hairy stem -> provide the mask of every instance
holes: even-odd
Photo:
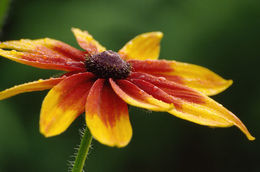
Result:
[[[83,134],[79,149],[76,157],[75,162],[72,169],[72,172],[82,172],[89,149],[90,145],[91,145],[92,137],[91,133],[90,132],[86,126],[86,129],[84,130],[84,134]]]

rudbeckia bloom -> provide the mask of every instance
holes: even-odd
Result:
[[[206,68],[195,65],[173,61],[161,60],[157,60],[160,49],[160,41],[163,36],[161,32],[153,32],[141,34],[128,42],[124,47],[117,52],[108,50],[97,42],[88,32],[73,28],[72,30],[80,46],[83,50],[79,50],[68,45],[60,41],[48,38],[33,40],[24,39],[16,41],[8,41],[0,43],[0,55],[14,61],[24,64],[44,69],[54,69],[68,72],[59,77],[35,81],[13,87],[0,92],[0,100],[25,92],[37,91],[51,89],[43,101],[40,116],[40,131],[44,136],[48,137],[57,135],[65,131],[76,118],[85,111],[85,117],[87,126],[95,139],[104,144],[111,146],[123,147],[127,145],[131,139],[132,135],[132,130],[129,117],[127,104],[155,111],[165,111],[175,116],[195,123],[212,127],[228,127],[234,125],[238,127],[250,140],[254,140],[244,125],[234,114],[212,99],[207,96],[218,94],[232,84],[232,80],[226,80]]]

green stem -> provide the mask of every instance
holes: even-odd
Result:
[[[90,132],[87,127],[86,128],[82,137],[82,138],[78,152],[76,157],[75,162],[72,169],[72,172],[82,172],[89,149],[90,145],[91,145],[92,137],[91,133]]]

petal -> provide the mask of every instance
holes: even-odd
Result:
[[[85,59],[85,53],[63,42],[49,38],[44,38],[42,39],[31,40],[29,39],[24,39],[12,41],[0,42],[0,48],[5,49],[12,49],[21,51],[26,52],[36,53],[55,57],[56,56],[60,56],[78,61],[84,61]]]
[[[196,103],[200,104],[204,103],[204,96],[202,96],[197,92],[189,88],[179,84],[173,83],[175,82],[168,81],[164,79],[156,77],[153,76],[148,74],[142,73],[133,72],[133,74],[127,79],[136,85],[141,88],[150,89],[148,94],[154,95],[152,96],[156,98],[155,94],[156,95],[160,96],[159,100],[163,99],[162,101],[169,103],[173,103],[175,107],[176,108],[181,107],[181,104],[178,99],[179,98],[192,103]],[[167,91],[167,93],[161,92],[163,91],[157,90],[160,88],[165,88],[163,89]],[[169,96],[172,95],[173,97]],[[163,94],[164,96],[161,95]]]
[[[70,76],[62,81],[57,85],[51,89],[45,98],[43,102],[40,117],[40,131],[44,136],[48,137],[57,135],[65,131],[74,120],[78,116],[83,113],[88,93],[94,81],[94,76],[90,73],[81,73]]]
[[[24,64],[40,68],[47,69],[52,69],[68,71],[73,71],[77,70],[80,71],[84,70],[84,62],[85,56],[83,52],[72,47],[62,42],[47,38],[43,39],[35,40],[30,40],[24,39],[17,41],[9,41],[0,43],[0,55],[14,61]],[[9,51],[2,49],[13,49]]]
[[[87,31],[83,31],[77,28],[72,28],[72,31],[74,34],[80,47],[87,51],[88,54],[95,54],[99,52],[102,52],[106,50],[106,48],[99,44],[100,43],[96,41]]]
[[[49,89],[56,85],[66,77],[62,77],[60,78],[53,78],[47,79],[45,80],[41,79],[37,81],[27,83],[19,85],[13,87],[0,92],[0,100],[2,100],[13,96],[19,94],[27,92],[37,91],[41,91],[44,90]]]
[[[159,57],[160,49],[160,42],[163,36],[163,33],[161,32],[148,32],[150,33],[145,33],[137,36],[133,39],[128,42],[123,48],[119,50],[119,54],[121,55],[123,59],[127,60],[134,59],[141,60],[152,59],[156,59]]]
[[[238,127],[248,138],[250,140],[254,140],[254,138],[249,132],[242,122],[231,112],[218,103],[206,96],[201,93],[182,85],[171,82],[164,79],[152,76],[153,75],[144,74],[142,75],[133,75],[129,80],[143,90],[149,94],[153,95],[154,97],[167,103],[173,103],[175,107],[168,111],[170,113],[178,117],[198,124],[215,127],[228,127],[234,125]]]
[[[164,103],[164,102],[157,99],[146,93],[142,90],[132,83],[126,80],[117,80],[115,81],[111,79],[109,80],[112,87],[116,94],[127,103],[133,106],[144,108],[149,110],[158,111],[166,111],[172,108],[172,105],[170,104]]]
[[[128,62],[132,65],[134,71],[148,73],[159,77],[163,77],[169,80],[185,85],[203,93],[207,95],[214,95],[220,93],[226,89],[232,84],[232,80],[226,80],[221,77],[208,69],[203,67],[191,64],[178,62],[174,61],[158,60],[148,60],[144,61],[132,60]]]
[[[127,145],[131,139],[132,135],[132,129],[129,118],[127,104],[124,102],[116,95],[107,81],[103,79],[98,79],[94,84],[90,91],[87,99],[86,108],[86,121],[87,125],[91,132],[94,137],[100,142],[107,145],[112,146],[122,147]]]

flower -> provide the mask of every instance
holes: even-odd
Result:
[[[0,100],[25,92],[38,91],[50,89],[42,104],[40,116],[40,131],[44,136],[48,137],[57,135],[65,131],[76,118],[85,111],[85,117],[87,125],[95,139],[106,145],[113,146],[122,147],[127,145],[131,139],[132,135],[132,130],[129,117],[127,104],[155,111],[165,111],[178,117],[199,124],[214,127],[228,127],[234,125],[238,127],[250,140],[254,139],[243,124],[234,114],[212,99],[207,97],[220,93],[232,84],[232,80],[226,80],[206,68],[195,65],[173,61],[161,60],[157,60],[160,49],[160,41],[163,35],[161,32],[153,32],[141,34],[128,42],[118,53],[108,50],[97,42],[88,32],[73,27],[72,30],[80,46],[84,51],[72,47],[60,41],[48,38],[33,40],[24,39],[16,41],[8,41],[0,43],[0,55],[14,61],[24,64],[44,69],[52,69],[65,71],[68,72],[59,77],[35,81],[13,87],[0,92]]]

